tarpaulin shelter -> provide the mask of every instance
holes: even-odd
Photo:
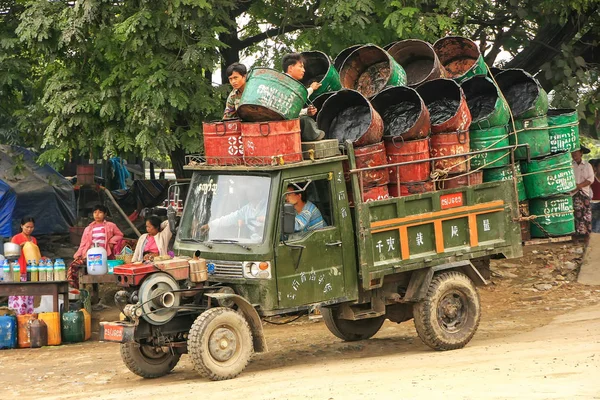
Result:
[[[10,236],[20,232],[20,219],[26,216],[31,216],[36,220],[34,235],[62,233],[69,233],[69,228],[75,221],[75,197],[72,184],[55,170],[47,165],[40,166],[36,162],[36,157],[34,153],[24,148],[16,146],[0,145],[0,231],[2,236]],[[6,197],[9,207],[5,210],[3,201]],[[9,188],[6,193],[1,189],[5,187]],[[12,192],[14,199],[10,201]]]

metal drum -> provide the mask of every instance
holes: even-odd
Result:
[[[570,192],[576,188],[576,183],[570,153],[561,153],[532,161],[528,163],[522,163],[523,175],[523,181],[528,199],[540,198]]]
[[[434,50],[438,57],[446,72],[447,76],[459,82],[475,75],[487,75],[487,68],[485,62],[479,48],[474,42],[467,38],[455,36],[449,36],[439,39],[433,46]]]
[[[531,199],[529,203],[530,214],[537,217],[530,223],[531,236],[537,238],[569,235],[575,232],[573,201],[572,196],[568,195],[555,196],[550,198]]]

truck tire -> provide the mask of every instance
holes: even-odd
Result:
[[[467,276],[460,272],[450,271],[434,277],[428,289],[425,299],[413,306],[414,322],[419,337],[427,345],[436,350],[451,350],[464,347],[472,338],[478,327],[481,313],[479,295],[473,283]]]
[[[148,345],[133,343],[122,343],[120,349],[121,356],[124,363],[130,371],[139,376],[145,378],[155,378],[163,376],[169,373],[177,364],[181,356],[180,354],[160,351],[157,352],[154,347]]]
[[[385,320],[385,316],[358,320],[347,320],[339,318],[339,313],[337,308],[321,307],[321,313],[325,324],[332,334],[345,341],[355,341],[369,339],[378,332]]]
[[[253,337],[247,321],[241,314],[231,309],[222,307],[211,308],[199,315],[189,331],[188,344],[188,352],[190,356],[195,370],[202,375],[214,381],[230,379],[240,374],[246,367],[253,353]]]

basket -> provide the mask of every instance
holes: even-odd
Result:
[[[133,258],[133,254],[118,254],[120,255],[116,255],[115,258],[116,260],[120,260],[124,262],[124,264],[129,264],[131,263]]]

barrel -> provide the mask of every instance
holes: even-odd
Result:
[[[48,331],[48,346],[60,345],[62,343],[61,338],[61,323],[60,314],[57,312],[49,312],[45,313],[39,313],[38,318],[46,323]]]
[[[364,45],[358,45],[354,45],[344,49],[338,54],[334,60],[334,66],[337,71],[340,72],[343,64],[347,57],[353,52]]]
[[[321,87],[313,92],[309,99],[313,100],[320,95],[328,92],[332,92],[341,89],[340,77],[329,56],[320,51],[308,51],[301,53],[304,63],[305,73],[303,78],[301,81],[305,87],[309,87],[311,83],[316,82],[321,83]]]
[[[494,150],[494,148],[509,147],[509,143],[508,126],[499,126],[490,128],[477,130],[473,129],[469,131],[470,148],[472,152],[486,150],[488,152],[473,155],[470,161],[471,168],[495,168],[505,166],[509,164],[511,160],[510,155],[510,150]]]
[[[578,115],[575,109],[550,109],[547,113],[547,117],[549,130],[550,148],[551,153],[572,152],[580,148]]]
[[[529,220],[524,220],[520,222],[521,236],[522,241],[526,241],[531,240],[531,233],[530,224]],[[529,201],[527,200],[519,202],[519,209],[521,217],[530,217],[529,205]]]
[[[387,185],[381,185],[379,186],[369,187],[363,189],[362,196],[363,202],[368,202],[387,199],[390,197]],[[353,193],[351,189],[347,189],[348,197],[349,206],[353,207],[355,206]]]
[[[431,123],[431,131],[433,134],[442,132],[465,131],[469,128],[471,121],[471,117],[464,93],[460,86],[455,82],[449,79],[437,79],[426,82],[417,88],[418,95],[420,95],[429,111]]]
[[[487,67],[479,48],[473,41],[467,38],[455,36],[449,36],[439,39],[434,43],[433,48],[445,70],[447,76],[459,82],[475,75],[487,75]]]
[[[484,169],[483,172],[483,178],[484,182],[504,181],[508,180],[512,181],[514,176],[513,172],[513,168],[512,164],[507,166],[498,168]],[[520,166],[517,162],[514,166],[517,176],[517,182],[518,200],[523,201],[527,199]]]
[[[244,150],[244,163],[249,166],[258,165],[272,165],[299,162],[303,160],[302,154],[301,141],[300,119],[293,119],[295,120],[260,122],[244,122],[241,127]]]
[[[4,315],[0,317],[0,349],[13,349],[17,347],[17,318],[12,315]]]
[[[318,96],[311,102],[313,106],[317,109],[317,113],[312,117],[316,120],[320,112],[325,101],[334,94],[336,93],[334,92],[328,92],[321,94]]]
[[[560,153],[539,159],[532,160],[528,163],[524,162],[522,164],[524,185],[528,200],[532,199],[552,196],[558,194],[570,192],[576,188],[576,183],[570,153]]]
[[[455,174],[449,175],[445,178],[437,181],[437,186],[439,190],[454,189],[462,187],[466,187],[483,183],[483,171],[476,171],[465,174]]]
[[[530,228],[532,237],[538,238],[569,235],[575,232],[573,200],[570,195],[566,194],[547,198],[530,199],[529,206],[531,215],[537,217],[531,221]]]
[[[530,158],[536,158],[548,155],[550,154],[550,138],[548,130],[548,124],[546,115],[528,119],[517,119],[513,122],[518,133],[509,135],[509,141],[511,145],[520,144],[528,144]],[[515,159],[520,160],[527,160],[527,149],[523,147],[515,149]]]
[[[265,121],[292,120],[298,118],[301,111],[307,101],[308,94],[307,90],[302,83],[283,73],[269,68],[254,68],[248,73],[247,80],[237,111],[237,115],[244,121],[258,122]]]
[[[398,190],[398,186],[394,183],[389,183],[389,195],[392,197],[401,197],[424,193],[431,192],[434,190],[434,186],[433,182],[428,180],[429,181],[417,182],[408,182],[400,184],[400,190]]]
[[[383,142],[354,149],[356,165],[358,169],[382,166],[387,164],[386,148]],[[365,171],[358,174],[359,180],[362,179],[363,188],[376,186],[387,185],[390,179],[388,169],[386,168],[381,168],[379,169]]]
[[[491,79],[485,76],[474,76],[462,82],[461,87],[465,95],[472,120],[470,129],[483,129],[493,127],[507,125],[510,119],[510,116],[507,102],[500,95],[499,90]]]
[[[548,98],[546,92],[535,78],[528,73],[520,69],[507,69],[494,76],[495,80],[507,101],[512,113],[513,118],[518,119],[526,119],[546,115],[548,108]]]
[[[337,139],[341,144],[348,140],[352,141],[355,147],[359,147],[377,143],[381,141],[383,134],[383,120],[367,99],[358,91],[346,89],[342,89],[327,99],[324,104],[317,118],[317,124],[319,128],[325,132],[327,139]]]
[[[489,75],[494,76],[494,77],[499,73],[505,70],[497,67],[492,67],[494,66],[490,67],[489,68]]]
[[[372,97],[388,86],[400,86],[406,84],[406,74],[402,67],[383,49],[373,44],[369,44],[359,48],[354,51],[344,60],[340,73],[340,78],[342,87],[356,90],[368,98]]]
[[[470,148],[468,131],[460,132],[447,132],[432,135],[430,139],[430,154],[431,158],[441,157],[453,155],[468,154]],[[434,168],[444,170],[448,173],[461,173],[469,171],[468,156],[458,156],[434,161]]]
[[[384,127],[384,136],[394,137],[399,136],[406,140],[424,138],[429,135],[431,126],[428,109],[416,90],[408,87],[390,87],[382,91],[371,100],[371,104],[383,119]]]
[[[18,348],[27,348],[31,347],[30,325],[33,318],[33,314],[23,314],[17,316],[18,344]]]
[[[226,121],[219,121],[203,123],[203,133],[206,161],[208,165],[238,165],[243,163],[243,144],[241,134],[241,120],[228,120]]]
[[[62,314],[61,322],[62,320],[61,328],[63,342],[68,343],[83,342],[85,338],[85,319],[83,313],[80,311],[70,311]]]
[[[403,141],[401,137],[384,137],[384,141],[387,155],[388,164],[393,164],[413,161],[424,160],[423,162],[396,167],[389,167],[390,182],[394,184],[411,182],[424,181],[428,179],[431,171],[431,162],[429,162],[429,138],[407,141]]]
[[[397,63],[402,66],[406,73],[408,86],[417,86],[426,81],[445,77],[445,71],[432,46],[428,43],[424,41],[416,39],[407,39],[392,44],[387,50]]]

